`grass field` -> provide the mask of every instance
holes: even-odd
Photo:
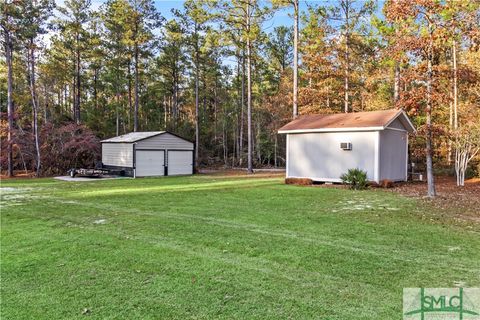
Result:
[[[2,181],[1,204],[1,319],[179,319],[244,318],[248,319],[309,318],[334,319],[402,319],[402,288],[407,287],[480,287],[480,234],[476,225],[459,225],[441,218],[442,214],[413,199],[382,191],[350,191],[341,189],[284,185],[281,178],[202,176],[149,179],[125,179],[89,182],[62,182],[51,179]]]

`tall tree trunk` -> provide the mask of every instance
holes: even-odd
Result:
[[[394,98],[393,96],[394,104],[396,105],[399,99],[400,89],[400,70],[399,63],[397,62],[395,62],[394,71]]]
[[[457,74],[457,63],[456,46],[456,42],[454,39],[452,48],[453,64],[453,105],[454,117],[453,122],[455,131],[458,127],[458,101],[457,103],[458,97]]]
[[[68,81],[67,84],[65,84],[63,92],[63,98],[65,114],[68,114],[69,112],[69,106],[68,95],[69,97]]]
[[[261,137],[260,139],[261,134],[261,130],[259,120],[257,116],[255,119],[257,131],[255,139],[255,142],[257,157],[259,163],[262,163],[262,157],[260,144],[261,142]]]
[[[223,109],[222,129],[222,144],[223,150],[224,166],[226,167],[228,164],[228,148],[227,141],[226,122],[227,117],[226,115],[226,111],[224,107]]]
[[[127,65],[128,81],[128,112],[125,113],[129,116],[127,118],[129,130],[131,130],[132,126],[132,122],[131,120],[133,112],[132,93],[132,83],[131,64],[131,58],[129,58],[128,61]]]
[[[119,87],[120,85],[119,76],[117,72],[117,80],[115,88],[116,94],[115,92],[116,100],[115,106],[116,120],[116,135],[119,136],[120,128],[119,110],[120,106],[120,92]]]
[[[345,72],[344,79],[344,112],[347,113],[349,112],[349,54],[348,52],[349,48],[348,39],[348,35],[347,38],[345,46],[345,67],[344,74]]]
[[[58,104],[60,105],[60,114],[63,114],[63,104],[61,90],[58,90],[56,95],[57,95]],[[55,101],[53,101],[54,106],[55,105]]]
[[[453,123],[453,128],[456,133],[458,126],[458,97],[457,74],[457,68],[456,45],[456,41],[454,38],[452,46],[452,56],[453,78],[453,92],[450,93],[453,95],[453,101],[450,102],[450,127],[452,128]],[[450,165],[451,159],[451,155],[452,151],[451,145],[452,141],[449,141],[449,148],[448,161]],[[457,172],[457,185],[463,186],[463,181],[459,184],[458,170]],[[456,155],[457,158],[458,151],[457,150]],[[458,163],[456,160],[456,167]],[[464,173],[462,178],[464,180]]]
[[[400,63],[397,61],[395,61],[394,64],[394,98],[393,100],[395,107],[400,97]],[[399,29],[397,28],[395,28],[395,33],[396,37],[398,37]]]
[[[81,93],[81,74],[80,76],[81,70],[81,55],[79,45],[79,36],[77,33],[77,40],[76,38],[77,43],[76,52],[76,89],[75,108],[74,106],[75,112],[75,122],[79,125],[81,120],[80,115]]]
[[[299,12],[298,4],[298,0],[293,0],[294,10],[294,59],[293,82],[293,118],[296,118],[298,115],[298,35],[299,17],[298,10]]]
[[[252,112],[251,77],[251,50],[250,27],[250,0],[247,0],[246,14],[247,36],[247,98],[247,138],[248,142],[247,159],[247,167],[248,173],[253,173],[252,152],[252,141]]]
[[[278,165],[277,164],[277,156],[278,140],[278,136],[275,132],[274,135],[275,135],[274,140],[274,166],[276,169]]]
[[[11,37],[10,31],[4,29],[5,39],[5,47],[7,67],[7,112],[8,122],[7,145],[7,174],[10,178],[14,175],[13,168],[13,152],[12,143],[13,145],[12,137],[13,131],[14,121],[13,92],[13,45]]]
[[[138,45],[135,45],[135,58],[134,56],[135,62],[134,60],[135,66],[134,64],[135,70],[135,78],[134,97],[134,132],[138,131],[138,119],[139,99],[139,72],[138,68],[139,50]]]
[[[449,129],[452,130],[453,128],[453,79],[452,82],[452,90],[449,90]],[[448,165],[451,165],[452,161],[452,140],[448,138],[447,147],[447,161]]]
[[[345,59],[344,76],[344,112],[347,113],[349,112],[349,35],[350,37],[349,31],[350,33],[349,26],[349,5],[350,5],[349,1],[346,1],[344,11],[345,9],[345,17],[346,21],[345,28],[346,28],[345,33],[345,50],[344,55]]]
[[[120,127],[119,110],[119,108],[118,104],[119,104],[118,100],[117,98],[116,109],[115,108],[116,116],[116,135],[118,136],[121,134],[119,133]]]
[[[73,74],[72,85],[71,83],[72,90],[69,90],[68,95],[69,93],[69,97],[72,102],[71,107],[71,111],[73,120],[76,124],[77,120],[76,103],[76,96],[77,98],[76,91],[76,78],[77,70],[76,66],[77,66],[76,62],[74,62],[73,67]]]
[[[173,127],[172,123],[173,115],[173,87],[171,93],[171,94],[168,98],[168,116],[167,118],[168,126],[166,127],[171,128]]]
[[[456,85],[455,82],[456,73],[455,75],[456,64],[454,60],[456,60],[454,56],[456,52],[455,51],[455,42],[454,40],[452,47],[452,62],[451,60],[452,65],[451,86],[451,90],[449,90],[449,126],[450,130],[454,130],[454,94]],[[452,141],[453,140],[449,139],[447,149],[448,149],[447,154],[447,163],[450,165],[452,162]]]
[[[46,83],[43,88],[44,90],[44,122],[46,125],[49,121],[49,104],[52,99],[51,100],[51,96],[49,88],[48,89]]]
[[[237,86],[238,102],[238,109],[236,115],[236,121],[237,125],[235,137],[236,153],[237,163],[240,163],[240,113],[242,109],[242,98],[241,96],[242,92],[241,85]],[[240,84],[241,80],[240,72],[241,68],[240,69],[241,64],[240,51],[239,49],[237,56],[237,80],[238,84]],[[235,165],[235,161],[232,163],[232,167],[236,166]]]
[[[217,75],[215,75],[214,84],[214,88],[213,92],[214,96],[213,104],[214,108],[214,136],[216,139],[217,135],[217,112],[218,108],[217,97],[217,88],[218,80]]]
[[[168,120],[168,109],[166,95],[164,95],[163,98],[164,115],[164,130],[168,130],[167,124]]]
[[[200,137],[199,114],[199,53],[199,49],[197,31],[197,23],[195,23],[195,161],[194,166],[195,170],[198,170],[199,160],[199,142]]]
[[[98,69],[99,68],[95,67],[94,72],[94,79],[93,94],[95,109],[98,110],[98,74]]]
[[[242,50],[242,67],[241,88],[241,102],[240,123],[239,144],[239,166],[243,166],[243,156],[244,128],[244,124],[245,96],[245,52],[246,51]]]
[[[233,140],[232,138],[233,143],[232,148],[233,148],[232,153],[232,159],[231,166],[232,168],[235,167],[235,158],[238,154],[237,145],[237,129],[235,126],[236,123],[238,126],[238,116],[235,118],[237,118],[235,122],[231,125],[233,126],[232,130]]]
[[[433,52],[433,38],[430,32],[430,42],[428,52],[428,58],[427,81],[427,94],[426,123],[427,127],[426,138],[426,155],[427,173],[428,195],[430,197],[435,197],[436,195],[435,184],[433,172],[432,147],[432,119],[432,90],[433,72],[432,68]]]
[[[207,85],[206,81],[203,81],[202,84],[202,90],[204,94],[202,96],[202,103],[203,115],[203,119],[207,114],[207,94],[206,96],[207,89]],[[215,141],[217,138],[216,131],[214,128],[214,135]],[[205,80],[205,75],[204,78]]]
[[[30,39],[29,47],[27,50],[28,54],[27,65],[29,65],[29,83],[31,96],[32,100],[33,118],[33,130],[35,143],[36,157],[36,176],[39,177],[41,170],[41,160],[40,147],[38,127],[38,104],[36,91],[35,74],[35,45],[33,39]]]
[[[178,71],[176,68],[175,72],[174,81],[174,86],[173,105],[173,111],[172,109],[173,117],[173,126],[175,130],[176,130],[178,123],[178,78]]]

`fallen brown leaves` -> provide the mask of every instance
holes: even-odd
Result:
[[[458,187],[454,177],[443,176],[435,177],[437,197],[431,199],[426,197],[427,191],[427,187],[426,182],[412,182],[396,184],[392,191],[397,192],[406,196],[418,198],[429,203],[435,207],[450,215],[454,218],[480,223],[480,179],[478,178],[467,180],[464,187]]]

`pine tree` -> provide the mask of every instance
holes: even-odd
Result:
[[[54,2],[49,0],[35,1],[37,0],[29,0],[24,2],[21,15],[20,34],[25,48],[27,59],[27,71],[30,90],[33,113],[33,132],[35,141],[36,161],[36,174],[39,178],[41,170],[41,157],[39,135],[38,115],[39,111],[39,106],[36,81],[36,68],[37,42],[40,35],[47,32],[45,26],[52,12],[54,6]]]
[[[88,37],[88,33],[86,29],[86,24],[91,20],[91,11],[90,13],[91,0],[66,0],[63,6],[57,8],[63,16],[56,21],[56,27],[60,33],[59,41],[63,42],[66,49],[69,50],[71,55],[70,60],[73,65],[73,100],[72,113],[74,121],[79,124],[81,120],[82,79],[83,67],[83,55],[87,48],[86,46]]]

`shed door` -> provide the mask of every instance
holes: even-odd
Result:
[[[188,150],[184,151],[168,151],[168,175],[187,175],[193,173],[193,151]]]
[[[136,177],[155,176],[163,176],[165,172],[165,163],[164,158],[165,152],[162,150],[136,150]]]

